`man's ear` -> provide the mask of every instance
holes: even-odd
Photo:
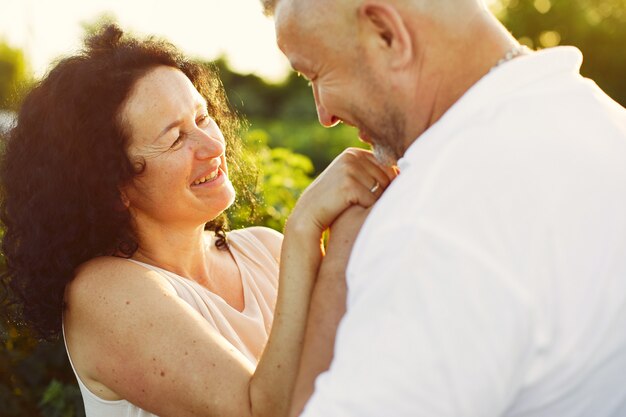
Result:
[[[413,58],[413,40],[399,10],[393,5],[385,2],[377,1],[365,1],[359,8],[358,12],[360,21],[363,29],[369,37],[368,42],[373,46],[387,55],[386,59],[388,63],[392,68],[397,69],[407,66]]]

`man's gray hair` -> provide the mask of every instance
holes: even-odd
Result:
[[[276,5],[277,4],[279,0],[261,0],[263,7],[264,14],[267,16],[273,16],[275,11]]]

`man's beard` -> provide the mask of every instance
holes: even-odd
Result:
[[[378,162],[382,165],[391,167],[396,165],[399,158],[396,155],[394,151],[387,146],[378,144],[372,145],[372,149],[374,156]]]
[[[359,129],[368,136],[372,143],[372,148],[374,155],[379,163],[386,166],[394,166],[404,153],[405,133],[405,118],[403,114],[396,109],[392,109],[390,105],[384,105],[382,111],[371,110],[359,113],[367,115],[362,119],[357,121]],[[363,119],[368,121],[363,123]]]
[[[385,83],[378,80],[375,74],[369,66],[365,65],[361,69],[360,85],[371,99],[372,105],[364,108],[359,104],[353,104],[352,115],[354,115],[357,128],[369,138],[374,155],[379,163],[386,166],[395,166],[397,162],[404,154],[406,137],[406,116],[397,106],[389,95],[389,91],[384,87]]]

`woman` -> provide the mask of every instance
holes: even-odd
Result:
[[[300,355],[309,300],[323,256],[321,233],[351,205],[372,206],[394,173],[377,165],[369,152],[353,150],[345,153],[304,193],[287,224],[284,237],[266,228],[250,228],[225,234],[221,217],[235,197],[226,160],[237,165],[236,120],[228,109],[218,80],[203,68],[185,59],[171,45],[158,41],[127,38],[113,25],[89,39],[83,52],[60,62],[27,96],[7,143],[2,166],[3,195],[2,217],[6,230],[2,245],[8,265],[4,279],[23,304],[23,318],[45,337],[64,333],[67,350],[79,382],[88,416],[281,416],[287,413]],[[346,227],[334,233],[351,241],[364,215],[345,220]]]

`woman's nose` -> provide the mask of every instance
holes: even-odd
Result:
[[[207,132],[199,128],[194,136],[195,142],[195,154],[198,159],[212,159],[221,156],[225,151],[225,144],[222,135],[217,132]]]

